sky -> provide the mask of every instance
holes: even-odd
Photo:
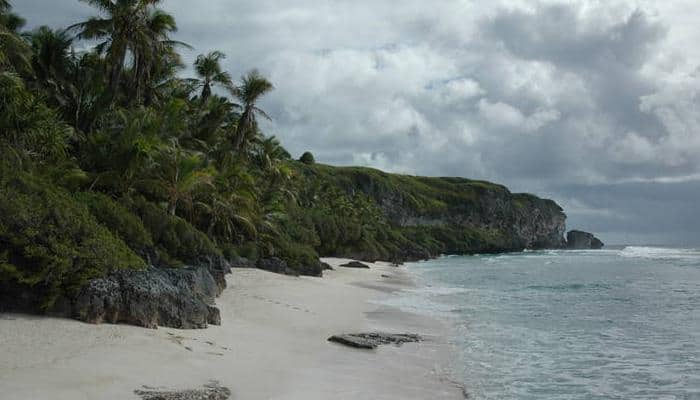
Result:
[[[228,55],[223,65],[236,77],[256,67],[277,86],[261,104],[273,120],[264,126],[267,133],[276,135],[294,156],[311,150],[317,161],[337,165],[363,165],[411,175],[457,176],[494,181],[508,186],[513,192],[529,192],[558,201],[568,215],[568,227],[592,231],[611,244],[700,245],[700,45],[700,11],[695,0],[490,0],[336,0],[249,0],[165,0],[161,6],[177,18],[179,30],[175,37],[192,45],[196,50],[183,52],[189,64],[200,53],[219,49]],[[15,11],[29,20],[29,25],[67,26],[96,13],[78,0],[14,0]]]

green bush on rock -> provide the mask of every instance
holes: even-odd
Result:
[[[142,269],[146,264],[124,242],[98,223],[83,205],[79,203],[63,189],[54,186],[40,178],[23,173],[15,173],[3,168],[0,172],[0,283],[18,284],[31,288],[38,307],[49,309],[60,295],[72,295],[89,280],[104,276],[111,271],[123,269]]]

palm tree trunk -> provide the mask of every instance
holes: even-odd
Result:
[[[120,47],[114,50],[114,55],[110,57],[112,63],[110,71],[109,84],[110,93],[113,99],[116,95],[120,83],[123,70],[123,66],[126,56],[126,48]]]
[[[203,84],[201,96],[202,103],[206,102],[206,101],[209,97],[211,94],[211,86],[209,82],[206,82]]]

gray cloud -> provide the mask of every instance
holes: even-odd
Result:
[[[235,75],[257,66],[272,79],[278,88],[263,104],[275,120],[266,129],[280,137],[294,155],[310,149],[320,161],[338,164],[362,164],[400,172],[431,175],[457,175],[502,182],[513,189],[547,195],[564,204],[572,225],[595,230],[614,241],[684,241],[699,234],[696,204],[700,175],[700,117],[697,113],[700,88],[700,52],[688,47],[700,37],[700,29],[687,14],[688,0],[657,2],[648,0],[586,1],[493,1],[431,2],[409,0],[402,2],[359,0],[354,2],[302,0],[287,4],[272,0],[254,2],[211,0],[196,5],[184,0],[170,0],[164,6],[176,16],[180,27],[179,38],[195,46],[199,53],[218,48],[228,54],[227,67]],[[35,24],[66,25],[84,18],[91,11],[77,1],[22,0],[17,9]]]

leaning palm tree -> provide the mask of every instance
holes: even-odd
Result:
[[[201,91],[200,98],[203,103],[207,101],[211,94],[213,85],[219,85],[225,88],[232,88],[232,80],[230,76],[227,72],[223,71],[220,62],[225,58],[224,54],[218,51],[212,51],[205,55],[199,55],[194,63],[195,71],[199,78],[191,80],[195,85],[195,87],[201,87]]]
[[[173,16],[157,9],[149,11],[144,24],[134,33],[138,37],[133,46],[132,51],[134,60],[133,73],[133,87],[137,104],[143,103],[144,97],[150,98],[154,83],[160,82],[170,77],[165,75],[176,72],[178,66],[182,65],[179,55],[176,51],[177,47],[191,48],[188,44],[170,39],[169,34],[177,31],[177,26]]]
[[[109,90],[114,94],[121,83],[126,61],[130,52],[133,57],[138,49],[147,46],[148,39],[142,33],[148,31],[148,17],[154,6],[158,4],[163,0],[80,0],[98,9],[104,15],[99,17],[93,17],[86,21],[74,25],[69,28],[78,30],[77,37],[81,39],[102,41],[96,46],[99,53],[106,53],[109,79]]]
[[[270,118],[264,111],[257,106],[257,101],[264,95],[274,89],[273,85],[255,69],[242,78],[242,84],[232,92],[241,101],[243,110],[240,116],[234,138],[234,148],[241,153],[245,154],[249,144],[253,141],[258,133],[258,128],[257,117],[258,115],[270,120]]]

